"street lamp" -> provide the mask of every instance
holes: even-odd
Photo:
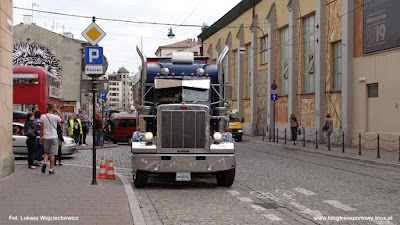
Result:
[[[171,28],[170,26],[169,31],[168,35],[167,35],[169,39],[173,39],[175,35],[172,31],[172,26]]]

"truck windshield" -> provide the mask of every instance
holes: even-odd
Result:
[[[158,89],[156,91],[156,101],[160,103],[178,103],[182,102],[182,97],[184,102],[191,102],[208,101],[209,99],[209,90],[207,89],[203,89],[184,87],[172,87],[174,88],[170,88]]]

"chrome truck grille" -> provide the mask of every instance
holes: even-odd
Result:
[[[174,149],[178,152],[190,152],[189,149],[201,149],[204,151],[207,147],[207,138],[208,120],[207,122],[208,116],[206,116],[206,111],[202,110],[187,110],[161,110],[161,124],[157,124],[161,127],[161,150],[170,150]]]

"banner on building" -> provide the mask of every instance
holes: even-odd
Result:
[[[400,0],[363,0],[363,53],[367,54],[392,48],[400,46],[400,27],[397,22],[400,21],[400,16],[399,12],[400,6]]]

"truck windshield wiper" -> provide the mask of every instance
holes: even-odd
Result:
[[[203,98],[199,98],[201,99],[198,99],[192,102],[194,104],[200,101],[208,101],[208,99]]]

